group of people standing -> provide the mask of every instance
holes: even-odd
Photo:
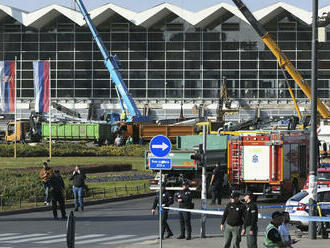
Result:
[[[221,221],[220,230],[224,232],[224,248],[229,248],[233,242],[233,248],[239,248],[242,235],[246,235],[247,248],[257,248],[258,220],[258,208],[252,192],[246,192],[244,195],[244,202],[240,201],[240,193],[233,191],[230,196],[230,202],[227,204]],[[286,212],[279,212],[277,211],[272,214],[272,220],[266,229],[264,239],[263,248],[291,247],[296,241],[291,239],[287,226],[290,221],[290,215]],[[192,192],[190,191],[188,182],[184,182],[182,190],[173,195],[168,191],[166,189],[165,184],[162,184],[162,221],[161,238],[169,238],[174,235],[167,222],[169,209],[163,209],[173,204],[175,200],[179,203],[179,208],[186,209],[194,208],[192,200]],[[190,240],[192,231],[191,224],[191,212],[179,211],[180,227],[180,234],[177,239],[185,239]],[[159,203],[159,194],[157,193],[152,206],[152,214],[154,214]],[[166,231],[168,235],[164,236]]]
[[[173,204],[175,199],[179,204],[179,208],[190,209],[194,208],[194,205],[192,201],[192,193],[189,188],[189,182],[183,182],[182,190],[178,192],[173,196],[170,192],[166,191],[165,182],[162,186],[162,200],[161,198],[162,207],[168,207]],[[179,211],[180,227],[180,234],[176,239],[182,239],[191,240],[191,235],[192,231],[191,224],[191,213],[189,212]],[[165,238],[169,238],[174,235],[167,222],[168,216],[168,209],[162,209],[162,221],[161,238],[164,239],[165,231],[167,232],[167,236]],[[157,193],[153,203],[152,210],[152,214],[154,214],[159,203],[159,196]]]
[[[65,203],[64,194],[65,186],[64,181],[61,175],[59,170],[53,170],[48,164],[49,161],[44,161],[42,167],[43,167],[40,172],[40,179],[41,177],[43,187],[45,191],[45,200],[44,202],[46,206],[49,206],[51,201],[52,205],[53,216],[56,221],[58,219],[57,210],[57,204],[58,202],[61,213],[61,216],[63,220],[67,219],[65,208]],[[80,206],[81,210],[84,211],[83,194],[83,190],[85,183],[86,175],[80,170],[79,166],[76,166],[73,172],[68,179],[73,181],[73,191],[74,199],[75,211],[78,211],[78,207]]]

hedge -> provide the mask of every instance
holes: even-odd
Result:
[[[56,143],[52,145],[52,156],[57,156],[62,157],[71,156],[69,157],[77,156],[81,157],[82,156],[137,156],[144,157],[144,152],[149,146],[131,145],[121,146],[119,147],[111,145],[107,146],[88,146],[84,144],[70,143]],[[38,144],[34,145],[24,144],[17,144],[17,157],[43,157],[48,156],[49,152],[49,144]],[[0,144],[0,157],[12,157],[14,153],[14,144]]]
[[[0,196],[4,199],[33,199],[37,196],[40,200],[44,195],[44,191],[42,187],[41,179],[39,178],[40,168],[30,168],[10,169],[0,170]],[[81,166],[82,170],[87,173],[113,172],[114,171],[127,171],[132,169],[132,165],[128,164],[115,164],[113,165],[85,165]],[[66,194],[72,197],[72,181],[68,181],[69,175],[73,172],[73,167],[57,166],[56,168],[55,166],[51,168],[60,170],[66,186],[65,188]],[[87,194],[89,194],[88,188],[86,188]]]

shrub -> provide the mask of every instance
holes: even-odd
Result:
[[[113,145],[98,147],[100,146],[88,146],[84,144],[68,143],[56,143],[52,145],[52,155],[61,157],[68,156],[128,156],[137,156],[144,157],[144,151],[149,148],[146,146],[134,145],[130,145],[118,147]],[[28,144],[17,144],[17,157],[44,157],[48,156],[49,150],[49,144],[38,144],[33,146]],[[12,157],[14,153],[14,144],[0,144],[0,157]]]

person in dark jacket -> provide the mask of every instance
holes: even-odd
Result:
[[[78,198],[79,200],[79,204],[82,211],[84,211],[83,196],[83,188],[85,185],[85,183],[86,175],[81,171],[79,166],[76,166],[74,171],[70,177],[69,176],[69,180],[73,180],[73,185],[74,201],[75,207],[74,211],[78,211]]]
[[[63,180],[58,170],[56,170],[55,169],[54,174],[50,179],[51,195],[52,205],[53,215],[55,220],[59,219],[58,218],[57,211],[57,202],[59,203],[60,211],[61,211],[62,219],[65,220],[67,219],[65,208],[65,202],[63,194],[63,190],[65,189],[65,185]]]
[[[211,204],[215,204],[217,198],[218,204],[218,205],[222,205],[221,204],[222,193],[224,189],[223,187],[224,177],[225,172],[223,167],[218,163],[216,164],[216,168],[213,170],[211,179],[210,183],[212,195],[212,200]]]
[[[258,224],[257,226],[258,218],[258,209],[257,205],[254,200],[254,197],[252,192],[246,192],[244,196],[246,210],[243,227],[241,234],[243,236],[246,232],[247,242],[247,248],[257,248],[257,240]]]
[[[166,238],[169,238],[174,235],[173,234],[167,222],[169,210],[165,209],[162,209],[162,223],[161,234],[161,238],[164,239],[164,234],[166,230],[167,234]],[[166,190],[165,184],[162,184],[162,196],[161,200],[162,204],[162,207],[168,207],[173,204],[174,201],[173,198],[172,194]],[[159,206],[159,192],[157,192],[153,203],[152,210],[152,212],[153,216],[156,210],[157,206]]]
[[[245,213],[246,209],[243,203],[239,201],[239,193],[237,192],[232,192],[231,194],[230,201],[225,208],[220,227],[221,231],[224,231],[224,235],[225,243],[224,248],[230,248],[232,239],[234,244],[233,246],[234,248],[238,248],[240,247],[241,235],[241,228],[243,224],[244,218]]]
[[[191,225],[191,213],[189,212],[185,212],[181,211],[179,212],[180,222],[180,228],[181,232],[180,236],[177,237],[177,239],[182,239],[186,238],[186,240],[191,240],[191,234],[192,230]],[[176,195],[177,200],[179,204],[179,208],[189,209],[193,208],[192,197],[192,193],[189,189],[189,183],[184,181],[183,186],[183,190],[179,191]],[[185,236],[185,228],[187,231],[187,236]]]

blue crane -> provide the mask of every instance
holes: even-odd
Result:
[[[126,112],[123,102],[124,102],[126,106],[128,111],[127,116],[127,122],[150,122],[149,116],[143,116],[137,107],[124,82],[119,71],[121,65],[119,60],[117,56],[110,53],[107,50],[100,35],[96,29],[94,24],[87,11],[82,1],[83,0],[75,0],[94,38],[95,42],[96,42],[103,57],[105,65],[109,72],[112,80],[115,85],[119,100],[120,105],[123,112]]]

